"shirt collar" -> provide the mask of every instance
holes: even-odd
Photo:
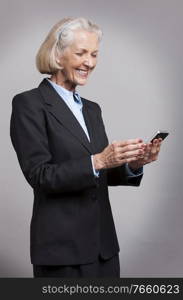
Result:
[[[80,96],[76,91],[72,92],[59,85],[52,81],[48,78],[47,79],[48,81],[54,88],[61,97],[62,98],[66,101],[71,101],[71,99],[75,101],[76,103],[82,107],[83,105],[82,101]]]
[[[70,99],[68,98],[73,97],[73,92],[70,91],[59,85],[52,81],[48,78],[47,79],[50,83],[56,90],[59,94],[59,95],[63,96],[64,99]]]

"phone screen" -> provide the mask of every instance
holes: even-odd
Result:
[[[161,138],[163,141],[169,134],[169,133],[165,131],[159,131],[151,138],[150,142],[151,142],[155,139]]]

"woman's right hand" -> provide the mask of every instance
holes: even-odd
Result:
[[[122,141],[115,141],[111,144],[106,147],[102,152],[94,155],[93,158],[94,166],[95,170],[105,169],[117,167],[123,165],[124,163],[128,163],[133,162],[137,160],[141,157],[143,156],[146,145],[143,143],[142,139],[128,139],[130,140]]]

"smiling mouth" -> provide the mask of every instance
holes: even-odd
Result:
[[[77,72],[81,77],[86,78],[88,76],[89,70],[76,69]]]

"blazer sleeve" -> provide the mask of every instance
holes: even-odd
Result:
[[[45,114],[45,109],[44,105],[37,95],[33,97],[28,96],[25,92],[15,96],[12,102],[12,112],[10,126],[10,136],[19,161],[20,166],[25,177],[29,184],[35,189],[41,189],[47,192],[54,193],[77,192],[88,188],[97,186],[97,178],[94,176],[92,168],[91,158],[89,154],[77,160],[73,159],[61,163],[56,164],[52,162],[52,156],[49,150],[49,145],[46,127]]]
[[[123,165],[118,167],[112,168],[106,170],[107,176],[107,184],[110,186],[129,185],[130,186],[139,186],[143,175],[129,176],[125,164]],[[99,114],[100,114],[101,126],[103,127],[103,131],[105,136],[106,142],[107,140],[106,147],[108,143],[109,144],[102,117],[102,114],[100,106],[98,104]]]
[[[143,175],[129,176],[126,170],[125,165],[122,165],[122,166],[110,169],[108,169],[107,173],[107,177],[108,185],[111,186],[123,185],[132,186],[139,186],[142,179]]]

